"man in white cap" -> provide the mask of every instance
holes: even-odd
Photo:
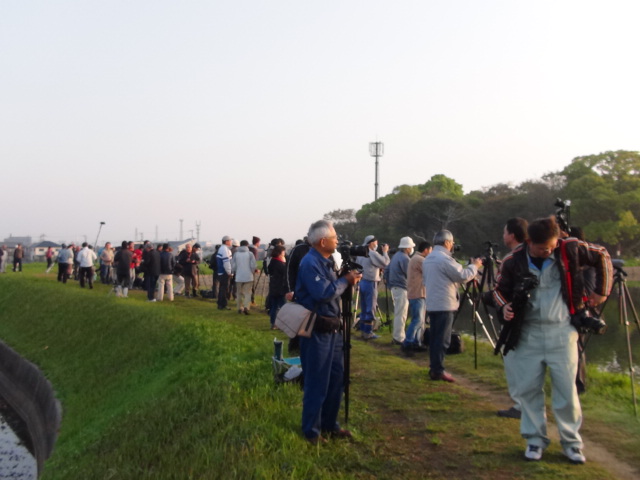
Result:
[[[381,278],[380,274],[382,269],[386,268],[390,262],[388,254],[389,247],[386,243],[381,246],[382,253],[378,253],[377,249],[378,245],[378,240],[372,235],[368,235],[364,240],[363,246],[368,247],[368,257],[359,257],[358,262],[363,266],[363,276],[360,283],[361,305],[360,321],[361,325],[362,339],[367,340],[379,338],[373,332],[374,315],[378,297],[377,292],[378,284]]]
[[[407,279],[410,256],[413,252],[415,244],[409,236],[401,238],[396,254],[392,257],[387,273],[387,284],[391,289],[394,306],[394,314],[393,337],[392,343],[401,345],[405,339],[405,332],[408,309]]]

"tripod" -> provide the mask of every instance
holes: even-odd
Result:
[[[487,250],[488,256],[484,259],[482,273],[480,281],[476,277],[467,283],[460,301],[459,307],[453,322],[454,326],[466,300],[472,306],[472,316],[474,344],[474,366],[477,370],[478,353],[477,352],[477,326],[479,324],[492,347],[495,348],[495,340],[498,336],[493,319],[483,295],[484,288],[487,287],[487,293],[492,290],[495,283],[495,278],[494,267],[496,260],[493,250],[493,243],[487,242],[489,246]],[[482,320],[482,318],[478,310],[479,303],[482,303],[486,317],[487,317],[493,333],[493,337]]]
[[[619,324],[625,326],[626,339],[628,355],[629,369],[629,374],[631,385],[632,398],[634,409],[634,414],[638,419],[637,401],[635,387],[633,360],[631,344],[631,338],[629,328],[630,324],[628,316],[628,306],[632,313],[639,332],[640,332],[640,321],[635,307],[632,300],[625,278],[628,274],[622,268],[621,262],[613,260],[613,265],[615,269],[613,289],[617,288],[619,312]],[[601,315],[608,302],[608,297],[600,310]]]
[[[353,291],[355,287],[349,286],[343,293],[341,297],[342,306],[343,334],[344,380],[345,422],[345,426],[348,425],[349,409],[350,366],[351,346],[351,330],[353,327]]]

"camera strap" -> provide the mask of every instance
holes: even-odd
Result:
[[[573,304],[573,288],[572,279],[569,267],[569,262],[568,257],[566,251],[566,243],[564,240],[560,240],[561,259],[564,266],[567,287],[569,299],[569,304],[570,314],[573,315],[575,314],[575,308]]]

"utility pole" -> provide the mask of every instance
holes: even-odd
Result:
[[[182,241],[184,239],[183,236],[183,219],[180,219],[180,236],[179,240]]]
[[[202,222],[198,221],[196,223],[196,235],[197,241],[199,244],[200,240],[200,229],[201,223]]]
[[[379,161],[379,157],[382,157],[384,152],[384,144],[381,142],[370,142],[369,147],[370,155],[375,157],[375,200],[377,200],[379,195],[378,189],[379,183],[379,167],[378,169]]]

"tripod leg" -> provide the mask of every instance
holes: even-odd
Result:
[[[628,294],[628,290],[625,282],[621,280],[619,291],[619,308],[620,322],[624,324],[626,336],[628,355],[629,369],[629,373],[631,384],[633,407],[634,405],[634,414],[638,419],[637,402],[635,387],[634,370],[628,318],[627,309],[627,304],[629,304],[634,314],[636,313],[632,303],[631,298]]]

